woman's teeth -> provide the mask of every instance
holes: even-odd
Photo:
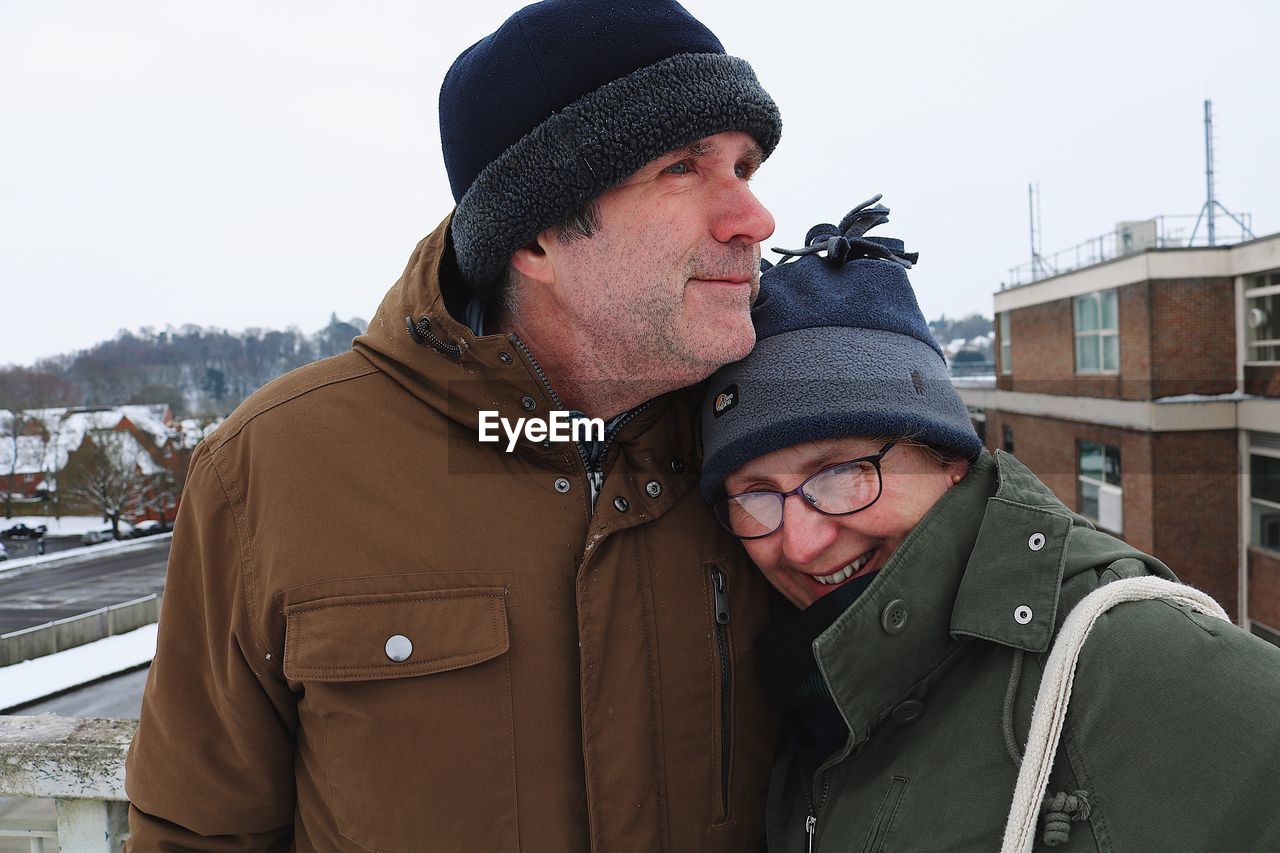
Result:
[[[826,576],[814,576],[814,580],[825,585],[833,585],[842,583],[866,565],[874,552],[868,552],[836,572]]]

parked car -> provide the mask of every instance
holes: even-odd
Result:
[[[47,526],[43,525],[29,526],[24,523],[19,523],[0,532],[0,539],[38,539],[44,536],[47,530]]]
[[[135,524],[130,535],[133,538],[139,538],[166,532],[171,529],[161,522],[156,520],[144,520]]]
[[[92,545],[113,540],[112,528],[108,523],[83,533],[80,540],[82,545]],[[122,539],[129,538],[132,534],[133,528],[129,523],[122,521],[119,524],[119,534]]]

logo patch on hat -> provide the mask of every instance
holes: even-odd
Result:
[[[727,387],[716,396],[713,406],[713,415],[717,418],[726,412],[738,405],[739,399],[738,386],[734,384]]]

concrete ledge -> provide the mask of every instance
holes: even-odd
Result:
[[[69,649],[109,637],[126,633],[157,622],[162,596],[153,594],[142,598],[6,634],[0,635],[0,668]]]
[[[0,716],[0,796],[67,798],[124,801],[124,760],[137,725],[137,720],[102,718],[84,718],[40,715],[36,716]]]

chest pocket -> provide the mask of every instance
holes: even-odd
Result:
[[[286,606],[285,675],[299,691],[299,818],[302,825],[333,823],[341,835],[365,850],[396,851],[516,850],[517,844],[513,723],[505,590],[501,586],[412,592],[333,596]]]

